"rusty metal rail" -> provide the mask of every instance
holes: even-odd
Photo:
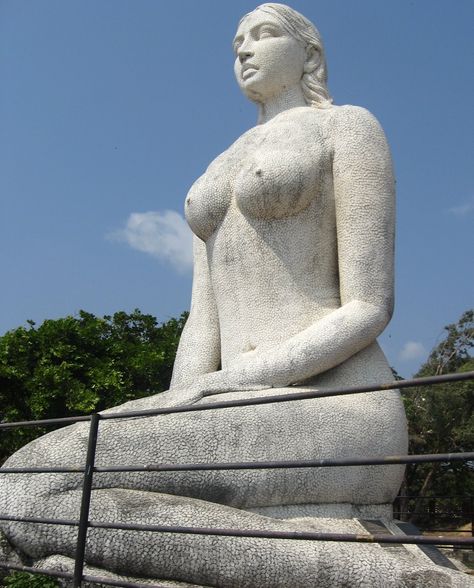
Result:
[[[250,462],[212,462],[195,464],[191,463],[179,463],[118,466],[93,466],[92,473],[144,472],[170,472],[203,471],[235,470],[271,469],[338,467],[372,465],[385,465],[408,464],[432,462],[445,462],[474,461],[474,452],[461,452],[457,453],[419,454],[386,456],[378,457],[305,460],[264,461]],[[0,474],[43,473],[85,473],[86,467],[75,466],[77,467],[68,467],[0,468]]]

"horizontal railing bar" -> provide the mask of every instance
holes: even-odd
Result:
[[[53,570],[51,569],[43,569],[13,564],[6,562],[0,561],[0,568],[4,568],[16,571],[21,571],[36,574],[42,574],[50,576],[68,579],[73,579],[73,574],[71,573]]]
[[[29,427],[56,424],[67,424],[74,423],[82,421],[90,421],[92,415],[79,415],[81,416],[65,417],[60,417],[56,418],[46,419],[27,421],[5,422],[0,423],[0,430],[5,429],[17,427]]]
[[[136,524],[115,522],[89,521],[88,526],[92,528],[160,532],[165,533],[203,535],[238,537],[310,540],[327,541],[382,543],[420,544],[469,546],[474,545],[474,539],[450,537],[433,537],[418,535],[389,535],[324,533],[299,531],[275,531],[196,527]],[[8,521],[78,526],[78,521],[62,519],[48,519],[42,518],[9,516],[3,515],[0,520]]]
[[[411,515],[409,516],[420,515],[428,516],[431,518],[438,516],[449,516],[450,518],[463,520],[468,518],[469,512],[465,515],[459,515],[453,514],[448,511],[444,511],[431,513],[427,511],[399,511],[395,509],[394,512],[397,514]]]
[[[37,523],[42,524],[62,525],[71,526],[78,526],[80,522],[76,520],[62,519],[53,519],[38,517],[25,517],[9,515],[0,515],[0,521],[15,522]]]
[[[400,455],[369,458],[326,459],[312,460],[292,460],[248,462],[214,462],[195,464],[160,464],[117,466],[100,466],[92,468],[94,472],[107,473],[117,472],[168,471],[198,471],[254,469],[270,469],[320,467],[336,467],[370,465],[388,465],[427,462],[438,462],[467,461],[474,460],[474,452],[453,453]],[[86,468],[78,466],[56,467],[0,468],[0,474],[37,473],[83,473]]]
[[[0,474],[32,473],[84,473],[85,468],[80,466],[74,467],[48,467],[40,468],[42,467],[8,468],[0,468]]]
[[[430,537],[419,535],[415,535],[359,534],[329,533],[297,531],[283,531],[253,530],[175,526],[116,523],[89,521],[89,527],[94,528],[145,531],[179,534],[206,535],[219,536],[276,539],[289,539],[346,542],[381,543],[412,544],[449,545],[470,546],[474,545],[474,538]]]
[[[244,462],[207,463],[197,464],[152,464],[144,466],[126,466],[96,467],[94,471],[103,473],[107,472],[172,471],[199,471],[257,469],[278,469],[316,467],[337,467],[371,465],[387,465],[428,462],[463,461],[474,460],[474,451],[464,453],[428,454],[422,455],[400,456],[399,455],[391,456],[366,458],[299,460]]]
[[[225,401],[206,404],[196,404],[173,407],[135,411],[101,413],[101,419],[116,419],[152,416],[184,412],[203,411],[224,408],[286,402],[289,401],[321,398],[362,393],[383,391],[401,389],[420,386],[435,385],[466,380],[474,379],[474,371],[402,380],[385,383],[362,386],[355,386],[343,388],[329,388],[325,390],[314,390],[281,395],[276,395],[229,401]],[[29,421],[21,421],[6,423],[0,423],[0,429],[19,427],[38,426],[52,424],[64,424],[90,420],[92,415],[75,416]]]
[[[418,386],[431,385],[474,379],[474,371],[456,374],[452,374],[395,381],[387,383],[341,388],[330,388],[323,390],[315,390],[279,395],[266,396],[248,399],[240,399],[228,401],[215,402],[207,404],[196,404],[173,407],[116,413],[109,413],[101,414],[102,419],[116,419],[142,417],[185,412],[203,411],[215,409],[276,403],[329,397],[381,391],[393,390]]]
[[[467,500],[474,499],[474,495],[468,494],[452,494],[454,495],[444,496],[439,495],[429,496],[403,495],[397,495],[396,500],[401,498],[415,500],[424,500],[441,499],[446,500],[449,498],[462,498]]]

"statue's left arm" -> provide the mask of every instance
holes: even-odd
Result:
[[[394,193],[394,182],[390,155],[385,136],[376,119],[364,109],[350,106],[337,108],[330,133],[333,138],[333,176],[336,218],[340,294],[341,306],[299,333],[274,347],[259,353],[258,349],[225,370],[206,375],[199,384],[208,394],[231,389],[247,389],[253,386],[285,386],[297,383],[337,366],[375,341],[390,320],[393,308]]]
[[[190,387],[198,377],[218,369],[220,362],[220,337],[218,315],[210,278],[205,243],[194,235],[193,242],[194,272],[191,307],[189,316],[180,339],[173,369],[173,374],[170,389],[180,389]]]

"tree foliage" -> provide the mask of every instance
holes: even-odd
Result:
[[[92,413],[131,400],[165,390],[169,387],[174,359],[180,335],[186,319],[186,314],[159,325],[155,317],[136,310],[131,313],[120,312],[100,318],[82,310],[77,317],[69,316],[55,320],[47,320],[38,327],[32,321],[28,321],[28,328],[20,327],[7,333],[0,338],[0,418],[6,422],[52,418]],[[0,462],[22,445],[47,431],[37,428],[3,430],[0,448]]]
[[[474,444],[474,380],[413,389],[403,394],[409,424],[410,442],[409,453],[439,453],[472,451]],[[447,497],[437,502],[438,509],[447,512],[459,512],[467,509],[465,503],[468,496],[474,494],[474,473],[472,463],[458,462],[449,463],[429,463],[412,465],[407,469],[405,493],[421,498],[412,506],[418,512],[423,512],[429,503],[426,499],[432,497]],[[416,375],[418,377],[470,371],[474,371],[474,358],[469,354],[474,346],[474,310],[469,310],[462,315],[458,322],[444,327],[445,335],[441,341],[431,352],[428,358]],[[423,517],[415,516],[421,523]]]
[[[3,585],[8,586],[11,588],[56,588],[59,586],[56,580],[45,575],[26,573],[28,572],[11,572],[3,581]]]

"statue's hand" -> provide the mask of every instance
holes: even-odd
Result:
[[[159,395],[160,397],[160,408],[168,408],[187,405],[191,405],[199,401],[204,395],[199,387],[191,386],[182,389],[174,388]]]
[[[101,414],[118,413],[133,411],[151,410],[164,408],[168,408],[191,404],[198,401],[203,395],[200,390],[193,387],[179,389],[173,389],[163,392],[157,393],[153,395],[129,401],[121,405],[117,406],[101,411]]]
[[[204,397],[222,393],[230,392],[262,390],[271,388],[271,385],[264,385],[257,383],[246,382],[238,377],[232,377],[232,372],[221,371],[217,371],[196,377],[193,383],[186,387],[173,389],[165,393],[161,394],[165,403],[163,407],[181,406],[196,403]]]
[[[269,389],[272,385],[263,384],[250,381],[242,371],[233,369],[228,371],[219,371],[203,375],[199,377],[193,387],[199,390],[202,397],[216,394],[229,392],[250,391]]]
[[[242,373],[239,369],[235,371],[219,371],[200,375],[196,377],[192,383],[178,387],[146,397],[129,401],[121,405],[102,411],[103,414],[120,412],[169,408],[194,404],[204,397],[227,392],[254,391],[268,389],[272,387],[271,385],[263,385],[259,383],[251,383],[245,378],[241,377]]]

